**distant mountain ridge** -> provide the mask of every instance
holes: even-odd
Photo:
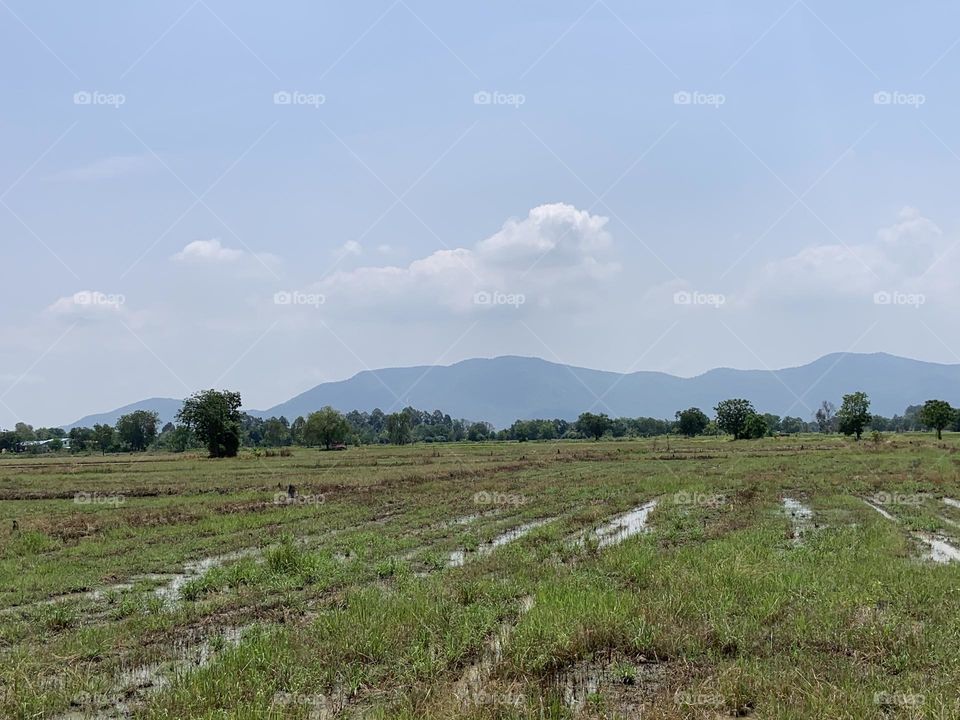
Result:
[[[401,367],[361,372],[346,380],[323,383],[269,409],[247,411],[256,417],[285,416],[291,420],[330,404],[341,411],[382,409],[385,413],[411,406],[426,410],[439,409],[455,417],[487,421],[504,428],[517,419],[544,418],[574,419],[587,409],[616,416],[671,418],[678,409],[696,406],[710,414],[719,400],[737,396],[750,399],[759,411],[808,419],[824,398],[838,404],[843,394],[863,389],[871,397],[871,411],[886,416],[902,413],[907,406],[938,397],[960,406],[960,365],[932,363],[885,354],[832,353],[805,365],[772,371],[718,368],[688,379],[660,372],[643,371],[625,374],[576,367],[528,357],[508,356],[464,360],[448,366]],[[88,416],[66,427],[116,421],[119,415],[138,409],[157,410],[163,422],[173,419],[182,401],[166,398],[153,398],[105,413]]]

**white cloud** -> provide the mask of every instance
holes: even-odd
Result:
[[[878,291],[922,291],[938,292],[942,290],[943,264],[936,259],[945,254],[953,243],[944,239],[944,233],[933,221],[921,215],[915,208],[906,207],[901,210],[895,223],[878,231],[875,242],[848,244],[839,243],[810,246],[791,256],[770,262],[761,268],[747,295],[750,301],[769,299],[804,300],[811,301],[841,299],[866,300]]]
[[[337,250],[335,254],[339,257],[345,257],[351,255],[358,256],[362,254],[362,246],[357,240],[348,240],[339,248]]]
[[[60,298],[47,308],[47,312],[53,316],[76,320],[94,320],[107,317],[117,317],[123,313],[126,300],[125,296],[121,294],[90,290],[77,291],[72,295]]]
[[[215,238],[208,240],[199,240],[188,243],[180,252],[174,255],[173,259],[183,262],[230,263],[238,261],[246,255],[245,251],[224,247],[220,240]]]
[[[438,308],[458,312],[489,309],[489,305],[475,303],[476,293],[502,293],[525,296],[524,307],[582,307],[593,302],[593,290],[598,282],[617,272],[620,267],[599,257],[610,245],[611,239],[605,227],[609,219],[560,203],[534,207],[525,218],[508,220],[499,231],[470,248],[443,249],[412,262],[407,267],[385,266],[368,266],[336,273],[315,286],[327,296],[330,307],[381,307],[391,310]]]

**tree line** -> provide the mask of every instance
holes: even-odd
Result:
[[[177,452],[205,448],[211,457],[233,457],[241,447],[281,448],[295,445],[338,449],[350,444],[396,444],[493,440],[521,442],[543,440],[647,437],[676,434],[692,437],[702,435],[732,435],[735,440],[805,432],[842,433],[860,439],[865,431],[891,432],[934,430],[941,439],[943,430],[960,430],[960,412],[944,400],[930,400],[922,405],[908,407],[902,416],[887,418],[869,413],[870,400],[863,391],[844,395],[840,409],[824,400],[808,423],[801,418],[757,412],[750,400],[735,397],[716,404],[712,418],[698,407],[677,411],[673,420],[646,417],[630,418],[584,412],[573,422],[562,419],[517,420],[509,427],[497,430],[488,422],[456,419],[438,410],[431,412],[410,407],[387,414],[381,410],[341,412],[329,406],[291,421],[284,417],[258,418],[242,412],[239,392],[210,390],[199,392],[186,399],[175,421],[161,426],[158,414],[141,409],[121,416],[113,426],[106,424],[73,428],[68,432],[58,428],[35,428],[21,422],[12,430],[0,431],[0,452],[57,451],[68,445],[71,452],[137,452],[151,449]]]

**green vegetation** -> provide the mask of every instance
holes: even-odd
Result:
[[[286,718],[335,717],[428,718],[669,718],[746,716],[790,720],[813,717],[955,717],[958,711],[960,612],[960,563],[933,563],[924,533],[960,545],[960,510],[942,499],[960,499],[960,441],[955,435],[886,435],[877,443],[857,443],[838,435],[806,434],[733,442],[727,437],[362,446],[341,453],[241,451],[234,459],[206,459],[206,453],[66,456],[4,456],[0,461],[0,717]],[[644,531],[603,546],[592,530],[656,499]],[[890,521],[863,502],[865,498],[895,517]],[[801,504],[803,511],[784,509],[785,497]]]

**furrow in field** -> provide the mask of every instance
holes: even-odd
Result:
[[[923,532],[912,532],[912,536],[929,547],[927,558],[938,564],[960,561],[960,550],[943,537]],[[863,498],[865,503],[887,519],[898,523],[896,518],[882,508]]]
[[[514,541],[526,535],[532,531],[554,520],[556,518],[546,518],[527,523],[507,531],[498,536],[489,542],[482,545],[471,555],[478,557],[483,557],[491,553],[498,548]],[[447,567],[459,567],[464,565],[470,553],[464,549],[452,551],[448,559]]]

